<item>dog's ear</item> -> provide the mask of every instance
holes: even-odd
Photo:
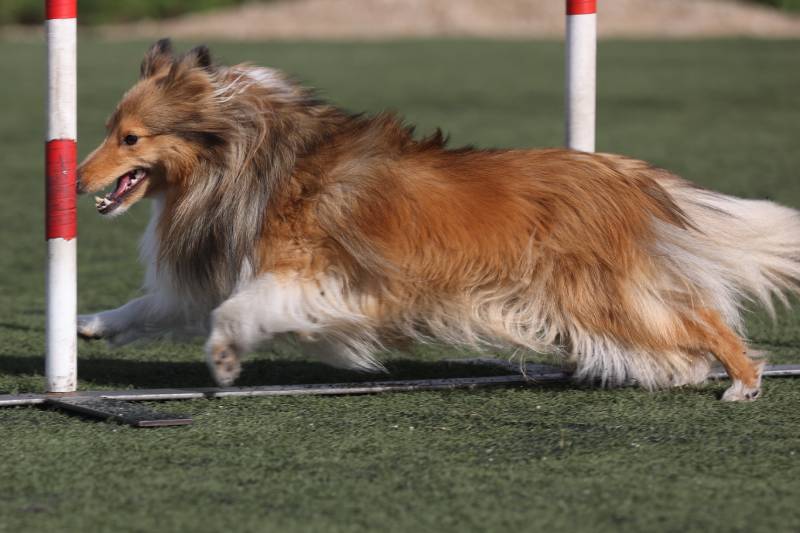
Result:
[[[208,81],[203,74],[210,74],[214,72],[216,67],[212,62],[209,50],[206,46],[197,46],[179,57],[172,62],[167,75],[157,81],[160,86],[173,88],[180,86],[184,90],[195,86],[197,82]],[[191,80],[192,84],[186,85],[187,80]]]
[[[147,78],[168,67],[173,63],[173,56],[172,43],[169,38],[164,38],[159,40],[151,46],[145,55],[140,68],[140,79]]]
[[[207,46],[203,45],[199,45],[186,52],[181,61],[184,65],[190,68],[200,68],[206,70],[211,70],[212,66],[212,60],[210,52]]]

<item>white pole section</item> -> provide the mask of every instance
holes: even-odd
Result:
[[[77,0],[46,0],[46,30],[48,50],[48,80],[46,156],[46,235],[48,252],[46,282],[46,388],[48,392],[71,392],[77,389],[77,345],[76,324],[77,302],[76,249],[76,171],[77,146],[76,63],[77,58],[76,41]]]
[[[596,0],[567,0],[566,5],[567,13],[566,24],[566,146],[576,150],[591,152],[595,150],[596,63],[597,29]]]

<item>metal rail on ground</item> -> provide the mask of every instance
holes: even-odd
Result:
[[[535,364],[520,365],[506,360],[483,358],[462,360],[451,360],[455,362],[498,367],[517,372],[511,375],[433,379],[396,380],[326,384],[308,384],[213,388],[140,389],[100,391],[82,391],[63,393],[0,395],[0,406],[23,406],[38,405],[49,406],[98,418],[112,420],[138,427],[150,427],[191,424],[191,417],[154,411],[139,406],[133,407],[127,402],[211,399],[242,397],[348,395],[359,395],[395,392],[429,391],[482,388],[508,386],[534,386],[550,383],[568,383],[571,379],[570,374],[557,367]],[[762,375],[767,378],[800,376],[800,365],[768,365]],[[716,369],[709,374],[709,379],[726,379],[727,375],[723,369]]]

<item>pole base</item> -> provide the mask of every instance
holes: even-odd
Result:
[[[191,417],[176,414],[155,412],[142,405],[125,401],[101,397],[70,397],[66,396],[61,398],[49,398],[45,401],[45,405],[61,410],[77,413],[89,417],[109,421],[113,421],[139,428],[188,425],[192,423]]]

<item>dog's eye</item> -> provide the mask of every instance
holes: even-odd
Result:
[[[124,143],[129,146],[134,145],[138,142],[138,136],[132,134],[128,134],[130,135],[125,136],[123,140]]]

